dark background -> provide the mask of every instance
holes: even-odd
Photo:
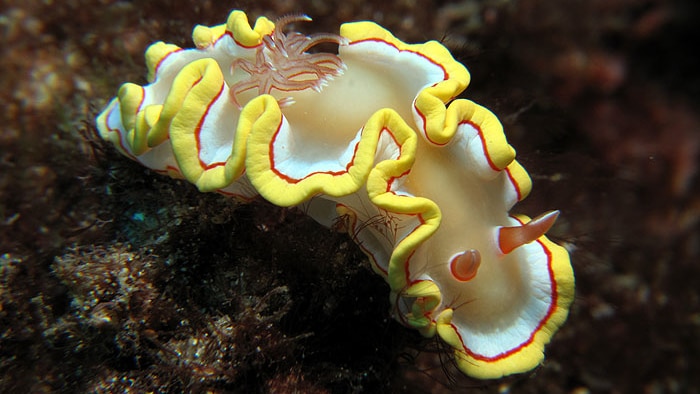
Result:
[[[426,0],[346,1],[210,1],[8,0],[0,8],[0,392],[332,392],[358,392],[669,393],[697,393],[700,380],[700,255],[698,157],[700,150],[699,3],[692,0],[538,0],[432,1]],[[491,109],[502,119],[509,141],[533,179],[533,192],[512,211],[534,215],[553,208],[563,211],[550,237],[570,247],[578,290],[568,321],[554,337],[542,366],[530,373],[492,382],[469,380],[455,370],[444,344],[423,338],[389,318],[388,288],[347,236],[322,228],[299,212],[281,209],[258,200],[244,206],[217,195],[198,194],[191,185],[150,173],[95,138],[93,118],[125,81],[145,84],[144,49],[158,39],[189,48],[194,24],[223,24],[230,9],[244,9],[252,20],[262,14],[272,19],[291,12],[306,12],[315,22],[297,26],[303,32],[336,31],[342,21],[374,20],[407,42],[441,40],[472,73],[472,84],[462,95]]]

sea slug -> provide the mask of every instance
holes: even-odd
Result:
[[[508,214],[511,207],[529,193],[532,182],[505,138],[501,124],[493,113],[469,100],[455,98],[469,85],[469,73],[441,43],[406,44],[373,22],[343,23],[338,34],[305,35],[284,30],[290,23],[311,20],[302,14],[283,17],[275,23],[261,16],[252,29],[244,12],[233,11],[225,24],[211,27],[197,26],[192,34],[196,49],[185,49],[158,41],[146,51],[149,85],[124,84],[96,121],[101,135],[125,155],[158,172],[190,181],[202,191],[213,191],[247,200],[259,195],[278,206],[297,206],[324,225],[346,231],[368,256],[375,271],[389,283],[393,317],[427,336],[437,335],[454,348],[458,366],[465,374],[485,379],[529,371],[543,361],[543,348],[566,318],[574,295],[574,276],[567,251],[544,237],[559,213],[553,210],[534,219]],[[321,42],[338,45],[338,54],[308,51]]]

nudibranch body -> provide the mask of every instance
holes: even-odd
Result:
[[[158,172],[190,181],[202,191],[214,191],[246,200],[258,195],[279,206],[298,206],[323,225],[346,230],[368,256],[375,271],[386,279],[391,289],[392,311],[396,319],[430,337],[436,334],[454,348],[459,369],[472,376],[487,379],[530,370],[541,362],[545,345],[566,318],[574,291],[574,278],[567,251],[543,236],[559,214],[553,211],[532,219],[507,214],[511,207],[529,193],[532,184],[525,170],[514,160],[515,152],[507,143],[500,122],[489,110],[465,99],[454,99],[469,85],[469,72],[440,43],[406,44],[381,27],[368,21],[342,24],[339,35],[284,33],[289,22],[310,20],[306,16],[284,17],[276,24],[261,16],[251,28],[243,11],[233,11],[224,25],[211,27],[197,26],[192,34],[197,49],[183,49],[159,41],[146,51],[150,85],[142,86],[126,83],[96,121],[101,135],[129,157]],[[338,44],[338,54],[307,52],[320,41]]]

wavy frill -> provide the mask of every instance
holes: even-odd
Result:
[[[284,38],[305,42],[298,36],[273,35],[275,24],[263,17],[251,28],[243,11],[233,11],[226,24],[212,27],[197,26],[192,35],[197,49],[184,49],[160,42],[152,45],[146,53],[150,85],[143,86],[127,83],[97,119],[98,131],[124,154],[158,172],[190,181],[202,191],[214,191],[248,200],[259,194],[278,206],[298,206],[322,224],[347,231],[369,257],[375,271],[390,285],[394,317],[428,337],[437,334],[454,348],[460,370],[477,378],[494,378],[530,370],[542,362],[544,346],[566,318],[575,288],[568,252],[542,235],[553,222],[549,215],[528,225],[529,218],[507,214],[511,207],[529,193],[532,184],[525,170],[514,160],[515,150],[507,143],[500,122],[490,111],[466,99],[454,99],[469,85],[469,72],[440,43],[406,44],[381,27],[368,21],[341,25],[338,55],[344,68],[311,89],[251,89],[250,74],[233,65],[243,63],[253,65],[272,58],[270,51],[285,46]],[[505,237],[512,246],[504,253]]]

